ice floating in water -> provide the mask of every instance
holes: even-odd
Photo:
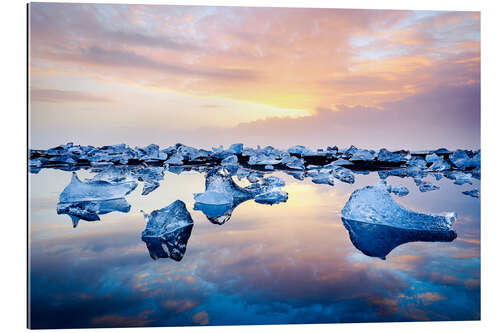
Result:
[[[304,146],[300,145],[299,145],[291,147],[287,150],[289,154],[296,154],[302,156],[309,156],[314,154],[314,152]]]
[[[397,163],[406,161],[406,157],[401,154],[391,152],[384,148],[382,148],[379,152],[377,156],[377,160],[383,162],[390,162]]]
[[[388,191],[399,196],[405,196],[409,194],[409,191],[407,187],[401,186],[391,187],[393,186],[388,185],[387,188]]]
[[[312,182],[318,184],[323,184],[334,185],[334,177],[330,172],[330,170],[324,170],[326,171],[320,170],[324,172],[319,172],[312,178]]]
[[[405,229],[432,231],[449,231],[452,224],[456,218],[456,213],[445,213],[442,215],[436,215],[420,213],[409,210],[396,203],[390,195],[385,182],[382,182],[374,186],[367,186],[352,193],[349,200],[344,207],[342,211],[342,217],[349,220]]]
[[[64,203],[83,201],[108,200],[122,198],[127,195],[135,189],[138,184],[134,181],[126,181],[119,183],[113,183],[101,180],[93,180],[82,182],[78,177],[75,172],[73,172],[70,184],[64,189],[59,198],[59,202]]]
[[[286,201],[288,197],[287,193],[278,189],[285,185],[284,181],[278,177],[272,176],[260,180],[255,174],[255,182],[251,185],[243,188],[237,185],[233,180],[230,173],[225,169],[220,167],[211,169],[207,174],[205,185],[205,192],[194,194],[195,202],[194,210],[201,210],[212,223],[219,224],[223,224],[229,220],[234,209],[240,204],[251,199],[256,199],[256,202],[266,204],[273,204]]]
[[[451,168],[451,165],[442,158],[443,157],[437,156],[437,157],[429,159],[432,160],[432,165],[427,169],[430,171],[442,171],[447,170]]]
[[[353,161],[373,161],[375,157],[375,152],[370,150],[358,149],[353,153],[351,158],[348,160]]]
[[[163,209],[153,211],[151,214],[143,213],[147,222],[141,238],[146,244],[151,256],[155,260],[159,258],[170,258],[174,260],[179,261],[183,258],[190,235],[194,224],[190,214],[189,214],[183,201],[177,200]]]
[[[222,224],[226,222],[230,219],[233,209],[243,202],[254,197],[255,193],[240,187],[234,183],[228,170],[218,167],[210,170],[207,174],[205,184],[205,192],[194,194],[195,202],[194,210],[201,210],[211,222],[218,224]]]
[[[207,172],[205,187],[205,192],[195,194],[194,196],[196,203],[211,205],[232,205],[236,201],[247,200],[253,197],[253,193],[240,187],[234,183],[229,172],[223,168],[214,168]]]
[[[221,165],[225,167],[238,167],[238,159],[236,155],[230,155],[221,161]]]
[[[472,184],[472,174],[458,171],[453,171],[446,174],[446,177],[451,179],[454,180],[454,184],[459,185],[468,184]]]
[[[255,196],[255,200],[257,203],[273,205],[278,203],[285,202],[288,200],[288,193],[278,189],[275,189],[262,193]]]
[[[178,165],[182,165],[184,164],[183,159],[184,161],[184,158],[182,154],[178,152],[177,152],[168,158],[164,163],[165,166],[175,165],[174,166]]]
[[[463,191],[462,193],[465,195],[470,196],[475,198],[479,198],[480,194],[481,193],[477,190],[471,190],[467,191]]]
[[[352,184],[355,182],[355,178],[353,172],[350,170],[339,166],[335,168],[332,171],[333,176],[343,182],[347,183]]]
[[[440,187],[436,185],[432,184],[428,182],[417,179],[415,179],[416,184],[418,187],[420,192],[426,192],[436,190],[438,190]]]
[[[124,181],[120,183],[113,183],[102,180],[93,180],[82,182],[73,171],[71,182],[66,187],[60,195],[57,210],[57,214],[66,214],[70,216],[73,222],[73,226],[76,227],[80,219],[88,221],[96,221],[100,220],[99,215],[108,213],[113,211],[126,212],[130,212],[130,206],[124,197],[134,190],[137,185],[136,181]]]
[[[284,159],[282,162],[289,168],[299,170],[305,170],[304,161],[302,158],[294,157],[296,156],[291,156],[286,160],[286,164]]]
[[[474,154],[472,158],[464,151],[459,149],[452,153],[449,158],[450,160],[457,168],[462,169],[479,167],[480,165],[480,151],[475,154]]]

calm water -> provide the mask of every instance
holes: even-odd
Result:
[[[447,178],[437,181],[430,175],[426,179],[441,186],[440,190],[420,193],[411,178],[388,177],[388,184],[405,186],[411,191],[407,197],[394,197],[396,201],[405,207],[427,213],[457,212],[458,220],[453,224],[458,236],[453,242],[413,242],[401,245],[388,254],[386,260],[365,255],[353,245],[339,214],[353,190],[380,182],[378,174],[357,175],[354,185],[336,182],[335,186],[313,184],[309,178],[299,181],[282,172],[273,173],[287,182],[284,189],[289,195],[288,202],[270,206],[248,201],[238,206],[227,223],[220,225],[212,224],[201,211],[194,210],[193,193],[204,192],[204,174],[192,171],[175,174],[166,172],[160,187],[146,196],[141,196],[142,183],[125,199],[132,205],[129,213],[113,212],[100,216],[101,222],[82,222],[74,229],[69,215],[57,215],[56,210],[59,195],[71,179],[71,172],[43,168],[39,173],[30,175],[30,286],[31,324],[33,328],[255,324],[360,322],[432,320],[471,320],[480,318],[480,203],[478,199],[463,195],[462,191],[479,188],[479,181],[473,178],[473,185],[456,186]],[[167,258],[153,260],[140,236],[146,224],[140,209],[149,212],[165,207],[176,200],[183,200],[195,223],[181,262]],[[89,171],[81,170],[76,172],[81,180],[94,176]]]

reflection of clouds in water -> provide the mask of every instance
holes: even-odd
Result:
[[[133,205],[129,214],[109,213],[97,224],[82,224],[73,231],[67,218],[55,215],[55,211],[35,211],[32,217],[31,238],[31,299],[33,322],[42,327],[69,327],[208,324],[236,323],[359,322],[365,321],[474,319],[479,315],[479,273],[478,202],[462,204],[468,198],[443,186],[442,190],[451,204],[437,206],[437,197],[427,200],[420,196],[417,203],[422,211],[431,211],[431,207],[457,209],[462,222],[457,225],[458,239],[451,243],[415,243],[402,245],[392,251],[385,261],[364,256],[352,244],[339,216],[330,212],[342,208],[354,187],[339,183],[332,187],[297,181],[284,175],[289,199],[286,203],[270,206],[247,202],[236,208],[230,222],[222,226],[211,225],[202,213],[193,210],[192,193],[203,189],[203,178],[198,174],[166,175],[164,184],[146,198],[140,196],[140,191],[133,192],[127,199]],[[179,198],[185,202],[195,224],[184,258],[179,263],[168,260],[152,261],[139,235],[146,224],[137,209],[152,211]],[[372,183],[377,176],[357,176],[356,188]],[[407,197],[397,201],[412,202]]]

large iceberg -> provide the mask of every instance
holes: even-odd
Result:
[[[405,208],[396,203],[390,195],[385,182],[381,182],[377,185],[364,187],[353,192],[342,211],[342,217],[346,219],[356,221],[405,229],[435,231],[448,231],[456,218],[456,213],[444,213],[440,215],[426,214],[413,211]]]
[[[187,242],[190,236],[194,224],[190,214],[187,210],[184,202],[177,200],[171,204],[162,209],[156,210],[149,214],[143,213],[147,222],[141,238],[146,244],[151,256],[155,260],[159,258],[170,258],[179,262],[182,259],[186,250]]]
[[[73,172],[71,182],[63,191],[60,195],[59,200],[60,203],[65,203],[83,201],[104,200],[108,200],[122,198],[129,194],[136,188],[137,184],[135,181],[126,181],[118,183],[113,183],[102,180],[91,180],[84,182],[80,180],[75,172]]]
[[[134,190],[137,185],[136,181],[124,181],[120,183],[114,183],[102,180],[91,180],[83,182],[79,179],[75,172],[73,172],[71,182],[66,187],[60,195],[57,210],[57,214],[66,214],[71,217],[74,227],[76,227],[80,219],[88,221],[96,221],[100,220],[99,215],[108,213],[114,211],[127,212],[130,210],[130,206],[127,202],[124,197]]]

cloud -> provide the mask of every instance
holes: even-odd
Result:
[[[116,101],[112,99],[105,97],[98,96],[93,94],[89,94],[84,92],[64,90],[52,89],[43,89],[34,87],[30,89],[30,97],[32,102],[59,103],[116,103]]]
[[[470,148],[478,148],[480,143],[480,84],[475,84],[460,86],[444,86],[407,97],[398,101],[385,103],[379,108],[360,106],[351,107],[339,105],[337,112],[327,108],[318,107],[314,115],[297,118],[272,118],[241,124],[231,129],[218,129],[204,128],[196,132],[214,142],[227,143],[234,141],[244,141],[250,144],[269,144],[284,148],[297,144],[305,144],[313,147],[331,145],[346,146],[353,145],[377,149],[384,147],[391,149],[430,149],[438,146]],[[190,137],[186,133],[181,137]]]

